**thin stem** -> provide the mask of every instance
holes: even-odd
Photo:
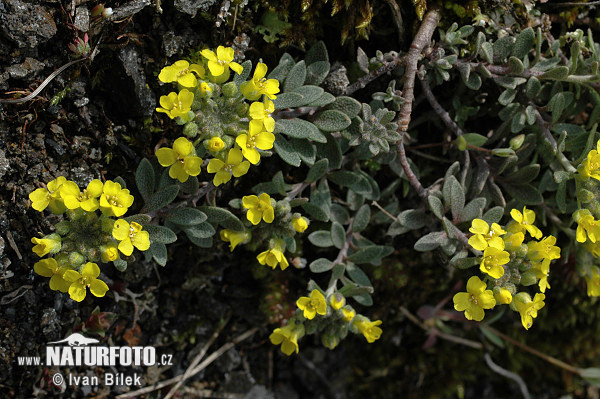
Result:
[[[531,397],[529,393],[528,389],[525,383],[521,377],[517,374],[505,369],[493,362],[489,353],[484,353],[484,359],[489,368],[493,371],[507,378],[511,379],[517,383],[522,394],[525,399],[530,399]]]
[[[378,202],[374,200],[371,204],[372,205],[376,207],[383,213],[391,219],[395,221],[399,220],[398,219],[382,207]]]
[[[420,80],[421,86],[426,97],[429,103],[433,109],[440,118],[448,128],[454,132],[458,136],[464,135],[464,131],[454,122],[449,114],[441,105],[437,100],[434,95],[427,79]]]
[[[577,171],[563,153],[560,151],[558,149],[557,143],[552,134],[548,128],[543,118],[537,108],[534,108],[535,112],[536,120],[538,124],[542,131],[542,134],[551,145],[553,150],[557,157],[557,159],[560,164],[567,172],[574,173]]]
[[[401,65],[405,64],[406,56],[399,56],[388,62],[384,62],[384,64],[380,67],[370,72],[366,75],[360,78],[355,82],[346,88],[345,95],[350,95],[356,91],[361,89],[365,87],[370,83],[382,75],[383,75],[392,71]]]

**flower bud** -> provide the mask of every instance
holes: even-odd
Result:
[[[68,221],[64,220],[55,225],[56,231],[56,232],[62,236],[65,236],[70,232],[71,228],[71,223]]]
[[[329,303],[334,310],[338,310],[342,308],[346,303],[345,297],[340,293],[336,291],[329,299]]]
[[[509,143],[509,147],[515,151],[519,149],[523,144],[525,139],[525,135],[523,134],[521,134],[517,136],[512,138]]]
[[[533,271],[527,271],[522,274],[520,284],[524,286],[528,286],[533,285],[537,283],[537,279]]]
[[[300,233],[304,232],[307,228],[309,224],[308,219],[305,218],[301,216],[295,216],[292,220],[292,224],[295,231]]]
[[[69,259],[67,254],[62,252],[58,254],[54,257],[59,267],[69,267],[70,265]]]
[[[499,287],[494,287],[493,291],[494,297],[495,298],[497,303],[502,304],[508,304],[513,301],[512,300],[512,295],[508,289]]]
[[[221,151],[225,149],[225,143],[220,137],[216,136],[214,137],[213,137],[209,140],[205,140],[203,143],[204,147],[209,151],[213,152],[217,152]]]
[[[237,97],[239,93],[239,91],[237,86],[234,81],[226,83],[222,87],[222,91],[224,96],[230,98]]]
[[[356,313],[354,309],[350,306],[349,305],[345,305],[340,311],[341,311],[342,318],[348,323],[353,320],[353,319],[356,315]]]
[[[247,116],[249,108],[249,105],[245,102],[241,102],[243,103],[238,103],[238,104],[235,109],[235,113],[241,118]]]
[[[339,338],[333,333],[328,330],[328,331],[322,334],[321,339],[322,344],[326,347],[331,350],[335,348],[339,343]]]
[[[106,262],[105,263],[117,260],[119,257],[119,253],[116,244],[112,244],[114,245],[102,246],[100,247],[101,255],[102,262]]]
[[[197,135],[199,131],[198,125],[194,122],[190,121],[184,125],[183,131],[182,131],[184,135],[190,138],[195,138]]]
[[[582,203],[588,203],[594,201],[597,197],[590,191],[582,188],[577,191],[576,196]]]
[[[85,259],[85,258],[81,253],[74,251],[69,254],[68,258],[69,262],[72,266],[77,267],[84,263]]]
[[[275,213],[280,220],[291,212],[291,207],[289,201],[285,200],[282,200],[275,203],[275,200],[271,198],[271,205],[274,206]]]
[[[86,213],[83,209],[79,208],[72,210],[67,210],[67,214],[68,218],[72,221],[78,221],[84,217]]]

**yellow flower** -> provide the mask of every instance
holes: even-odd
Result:
[[[249,238],[249,233],[245,232],[241,232],[233,230],[227,229],[223,229],[225,230],[221,230],[220,235],[221,240],[230,243],[230,251],[232,252],[235,248],[235,247]]]
[[[512,218],[514,219],[514,222],[511,221],[507,227],[507,230],[513,233],[521,232],[525,230],[534,238],[539,239],[542,237],[542,233],[540,229],[533,225],[536,216],[533,210],[527,210],[525,206],[522,213],[516,209],[512,209],[510,213]]]
[[[61,236],[55,233],[44,237],[45,238],[39,239],[34,237],[30,240],[35,245],[32,250],[40,257],[42,257],[50,253],[54,254],[59,252],[61,248]]]
[[[550,259],[544,259],[543,261],[537,262],[532,262],[532,269],[536,278],[540,279],[538,283],[541,293],[545,293],[546,289],[551,288],[548,282],[549,273]]]
[[[325,315],[327,311],[327,304],[324,295],[319,291],[315,289],[311,292],[310,297],[300,297],[296,303],[299,309],[303,311],[303,315],[306,319],[311,320],[315,317],[317,313],[320,315]]]
[[[532,326],[533,318],[537,318],[537,312],[544,307],[545,303],[542,301],[546,298],[544,294],[537,293],[532,301],[530,296],[526,293],[520,293],[515,296],[514,303],[515,307],[520,314],[523,327],[528,330]]]
[[[380,338],[382,333],[382,329],[378,326],[382,324],[382,320],[371,321],[365,318],[361,318],[354,319],[353,324],[364,336],[367,340],[368,343],[372,343]]]
[[[538,262],[547,259],[551,260],[560,258],[560,253],[561,249],[553,244],[557,243],[556,242],[556,237],[551,235],[538,242],[533,241],[527,242],[528,251],[527,255],[528,259],[534,262]]]
[[[219,137],[215,136],[210,139],[208,143],[208,150],[212,152],[217,152],[222,151],[225,147],[225,142]]]
[[[240,64],[233,62],[234,54],[234,50],[230,47],[218,46],[216,52],[216,53],[208,49],[202,50],[201,55],[208,59],[208,67],[212,75],[217,78],[224,74],[229,72],[229,67],[238,74],[242,74],[243,68]]]
[[[71,210],[81,208],[88,212],[93,212],[99,208],[99,203],[97,199],[103,192],[103,183],[97,179],[93,179],[88,185],[81,193],[76,183],[69,181],[65,182],[61,187],[60,194],[66,207]]]
[[[173,148],[161,148],[156,151],[156,155],[161,166],[166,167],[170,166],[169,175],[171,178],[176,179],[183,183],[187,181],[190,176],[196,176],[201,172],[202,159],[196,156],[195,148],[191,142],[184,137],[179,137],[173,144]]]
[[[230,180],[232,176],[239,177],[247,173],[250,166],[249,161],[243,161],[242,151],[236,148],[229,149],[229,151],[225,162],[216,158],[211,159],[207,167],[207,172],[216,174],[213,180],[213,185],[218,186],[221,184],[226,183]]]
[[[60,190],[63,184],[68,180],[63,176],[59,176],[59,177],[51,181],[47,185],[47,189],[39,188],[29,194],[29,199],[31,200],[33,209],[41,212],[46,209],[46,207],[50,206],[50,211],[55,214],[60,214],[64,212],[66,208],[60,195]]]
[[[92,294],[97,297],[103,297],[109,289],[106,283],[97,278],[100,274],[100,270],[97,264],[89,262],[82,268],[81,273],[73,270],[67,270],[62,277],[70,284],[68,291],[71,298],[72,299],[80,303],[85,297],[87,292],[85,288],[89,287]]]
[[[504,274],[504,269],[501,265],[507,264],[510,260],[510,254],[507,252],[493,247],[489,247],[485,249],[480,267],[480,271],[487,274],[496,279],[501,278]]]
[[[350,323],[356,315],[356,313],[354,309],[348,305],[345,305],[341,310],[343,319],[347,322]]]
[[[579,174],[586,180],[591,177],[595,179],[600,180],[600,139],[597,144],[597,149],[589,152],[585,160],[579,165],[578,170]]]
[[[63,267],[59,267],[55,259],[51,258],[47,258],[39,261],[34,264],[34,271],[38,274],[44,277],[50,277],[49,285],[51,290],[65,292],[65,294],[68,290],[70,283],[63,279],[63,275],[67,268]]]
[[[106,246],[101,247],[101,258],[104,263],[109,262],[117,260],[119,257],[119,253],[117,245],[115,242],[112,242]]]
[[[490,230],[488,223],[481,219],[474,219],[472,222],[472,227],[468,230],[475,235],[469,238],[468,242],[474,249],[482,251],[489,247],[487,246],[496,248],[500,250],[504,250],[504,242],[500,236],[507,233],[497,223],[493,223]]]
[[[118,219],[114,224],[112,234],[114,238],[120,241],[118,248],[123,254],[127,256],[131,255],[133,251],[133,247],[135,247],[141,251],[145,251],[149,249],[150,245],[149,236],[148,232],[142,230],[142,226],[136,222],[132,222],[131,225],[124,219]]]
[[[579,209],[573,213],[573,219],[578,225],[576,232],[576,238],[578,242],[582,243],[586,241],[586,232],[587,236],[592,243],[596,243],[600,238],[600,222],[594,219],[594,218],[590,211],[586,209]]]
[[[274,105],[272,101],[268,99],[265,99],[264,102],[255,102],[250,105],[249,110],[249,115],[253,120],[257,120],[262,121],[265,128],[268,132],[273,132],[275,124],[275,120],[270,116],[274,111]]]
[[[520,248],[523,242],[525,237],[523,232],[519,232],[517,233],[510,233],[507,235],[503,237],[504,242],[505,246],[505,249],[511,251],[515,251]]]
[[[281,270],[285,270],[289,265],[288,261],[285,256],[283,252],[284,246],[283,240],[277,239],[274,243],[271,249],[268,250],[261,253],[257,256],[257,259],[261,265],[267,265],[275,269],[279,263]]]
[[[161,96],[159,101],[161,106],[156,108],[157,112],[165,113],[172,119],[179,117],[185,122],[189,121],[192,118],[189,114],[194,97],[193,93],[186,89],[182,89],[178,94],[174,92],[169,93],[167,96]]]
[[[189,64],[189,62],[184,60],[180,60],[171,65],[163,68],[158,77],[160,81],[165,83],[176,82],[185,87],[192,88],[196,87],[198,83],[197,79],[192,72],[196,73],[201,78],[203,77],[205,72],[203,66],[196,64]]]
[[[485,317],[484,309],[492,309],[496,304],[492,290],[487,290],[487,285],[476,276],[472,276],[467,283],[467,292],[460,292],[454,295],[453,299],[455,311],[464,311],[465,317],[469,320],[481,321]]]
[[[271,199],[269,195],[264,192],[257,197],[256,195],[244,196],[242,199],[242,203],[244,208],[248,209],[247,218],[254,226],[260,223],[261,219],[268,223],[272,223],[274,219],[274,209],[271,203]]]
[[[243,82],[240,86],[240,90],[246,99],[253,101],[257,100],[262,94],[273,100],[276,98],[275,94],[279,93],[279,82],[275,79],[266,79],[265,76],[267,72],[267,66],[263,63],[258,63],[255,70],[253,77],[250,81]]]
[[[300,216],[292,219],[292,225],[295,231],[301,233],[305,231],[308,227],[309,224],[307,219],[304,217]]]
[[[263,130],[263,125],[261,121],[253,120],[249,124],[249,134],[241,134],[237,136],[236,141],[242,151],[244,157],[253,164],[257,164],[260,159],[260,154],[256,149],[267,150],[273,148],[273,144],[275,140],[274,134],[267,131]]]
[[[206,82],[202,82],[196,92],[197,95],[199,93],[202,98],[207,97],[209,96],[207,95],[213,91],[213,90],[211,86],[207,83]]]
[[[512,302],[512,295],[508,289],[499,287],[495,287],[493,291],[494,297],[497,303],[502,304],[508,304]]]
[[[285,354],[289,356],[295,351],[297,354],[299,351],[298,341],[304,334],[304,326],[301,324],[291,326],[293,325],[287,325],[280,328],[276,328],[273,332],[269,337],[272,344],[277,345],[281,345],[281,351]]]
[[[600,296],[600,270],[596,267],[592,267],[592,269],[588,276],[585,276],[587,287],[587,292],[588,296],[593,296],[595,297]]]
[[[100,206],[102,213],[106,216],[114,216],[119,217],[125,214],[130,206],[133,204],[134,198],[130,193],[128,189],[122,189],[119,183],[108,180],[105,182],[102,195],[100,197]]]
[[[329,299],[329,303],[334,310],[338,310],[342,308],[346,303],[345,297],[340,293],[336,291]]]

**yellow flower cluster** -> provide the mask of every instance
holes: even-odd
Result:
[[[134,222],[130,225],[123,219],[114,220],[113,217],[122,217],[134,202],[134,197],[117,182],[109,181],[103,183],[97,179],[92,180],[82,191],[76,183],[61,176],[47,184],[47,188],[39,188],[28,195],[35,210],[42,212],[48,207],[52,213],[59,214],[66,213],[66,219],[56,225],[57,232],[41,238],[34,237],[30,240],[34,245],[33,250],[40,258],[49,255],[53,256],[34,263],[34,271],[41,276],[50,278],[50,289],[68,293],[72,299],[79,302],[85,298],[88,286],[93,296],[102,297],[108,290],[108,285],[99,279],[100,269],[96,261],[108,262],[119,260],[119,251],[128,256],[132,254],[133,246],[143,251],[148,249],[150,245],[148,232],[142,231],[142,226]],[[100,216],[95,212],[99,210]]]
[[[248,81],[241,84],[239,90],[245,98],[253,102],[248,109],[249,122],[247,130],[235,132],[235,138],[214,135],[204,141],[204,146],[214,156],[207,165],[207,172],[214,174],[213,183],[216,186],[229,182],[232,177],[240,177],[248,172],[250,165],[258,164],[261,156],[259,151],[265,151],[273,148],[275,137],[273,133],[275,126],[275,121],[271,115],[275,110],[273,102],[279,90],[279,82],[275,79],[266,79],[267,67],[264,63],[259,63],[256,68],[253,77]],[[180,60],[162,69],[158,77],[162,83],[176,83],[181,89],[179,93],[173,92],[160,97],[160,105],[155,111],[167,114],[172,119],[179,118],[182,124],[192,120],[199,105],[195,105],[195,98],[205,98],[210,97],[215,84],[222,84],[229,79],[231,70],[238,74],[243,73],[243,67],[234,61],[234,50],[230,47],[219,46],[215,51],[207,49],[201,51],[202,60],[191,64],[185,60]],[[178,138],[171,149],[159,149],[156,154],[161,165],[170,168],[169,175],[184,183],[189,176],[199,175],[202,160],[195,156],[196,151],[190,142],[183,142],[184,138]],[[265,100],[257,101],[262,95]]]
[[[522,212],[513,208],[510,213],[512,218],[505,229],[493,222],[491,226],[482,219],[474,219],[469,230],[472,234],[468,241],[470,247],[483,252],[479,259],[480,270],[486,277],[487,283],[473,275],[467,282],[466,292],[458,292],[453,299],[455,309],[463,312],[468,320],[482,321],[486,310],[494,308],[496,304],[510,304],[511,308],[520,313],[523,326],[527,329],[532,325],[532,319],[537,317],[537,311],[544,306],[545,292],[550,286],[548,282],[549,270],[551,261],[560,258],[560,248],[556,246],[556,237],[551,235],[544,238],[541,230],[534,225],[536,214],[525,207]],[[532,300],[528,293],[516,291],[515,281],[525,285],[538,284],[540,291]],[[526,234],[533,238],[524,244]],[[493,288],[488,290],[488,284]]]

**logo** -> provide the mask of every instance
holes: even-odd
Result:
[[[90,344],[99,343],[99,340],[91,338],[88,338],[78,333],[73,333],[68,337],[64,339],[59,341],[49,342],[48,344],[68,343],[69,346],[85,346]]]

